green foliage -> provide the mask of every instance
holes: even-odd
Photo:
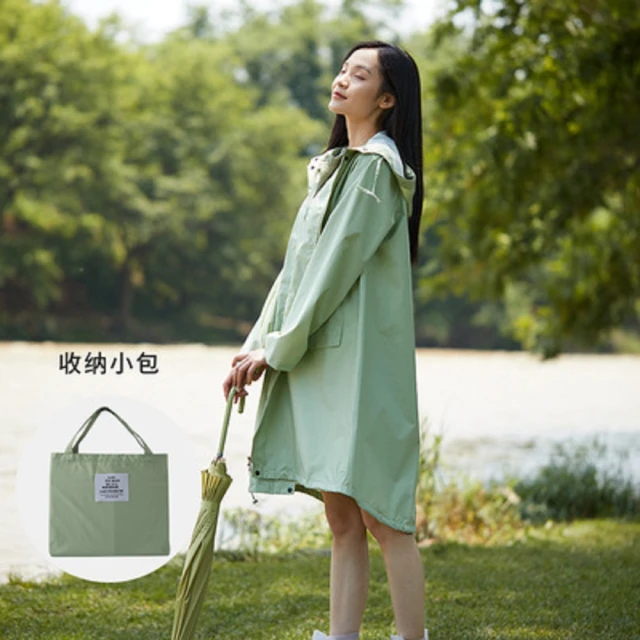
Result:
[[[318,139],[319,128],[300,109],[282,104],[264,104],[256,117],[259,95],[256,88],[236,79],[243,64],[228,43],[202,38],[169,37],[158,45],[133,47],[117,44],[124,31],[117,22],[106,23],[94,34],[56,3],[33,4],[25,0],[12,0],[12,10],[0,20],[0,68],[4,86],[2,152],[0,202],[0,306],[6,313],[0,324],[20,320],[23,314],[32,324],[30,338],[65,334],[65,329],[45,319],[81,318],[83,323],[99,314],[109,319],[95,327],[116,336],[165,338],[187,328],[202,339],[221,326],[234,326],[229,316],[254,317],[284,250],[283,229],[296,210],[295,195],[301,191],[305,150]],[[148,319],[156,319],[155,332],[149,329]]]
[[[343,0],[337,7],[319,0],[300,0],[262,12],[243,1],[227,12],[193,4],[184,25],[154,44],[145,44],[116,16],[92,31],[57,1],[4,0],[0,17],[0,337],[31,339],[238,341],[255,318],[270,284],[279,270],[291,222],[305,191],[305,164],[324,148],[332,116],[326,108],[330,84],[345,52],[358,40],[381,37],[397,41],[391,25],[402,0]],[[459,0],[429,34],[414,33],[405,41],[423,73],[425,213],[422,259],[416,284],[417,337],[420,345],[533,349],[550,356],[567,347],[634,348],[640,317],[639,73],[640,17],[628,1],[552,2]]]
[[[640,293],[640,157],[640,131],[637,126],[640,101],[640,13],[626,0],[584,2],[566,0],[540,3],[512,0],[495,3],[457,0],[448,18],[436,26],[427,48],[447,51],[431,61],[426,86],[426,211],[438,254],[425,269],[422,286],[431,291],[468,292],[477,299],[500,299],[506,307],[505,329],[527,348],[552,356],[568,343],[592,344],[625,321],[637,322]],[[476,15],[471,27],[457,26],[462,15]]]
[[[77,18],[67,15],[57,3],[34,5],[24,0],[5,0],[0,18],[0,306],[6,312],[17,312],[15,320],[28,322],[37,333],[37,320],[31,312],[41,313],[63,297],[66,260],[77,252],[73,240],[89,233],[95,222],[92,210],[82,201],[93,186],[99,163],[112,143],[113,130],[111,118],[113,89],[117,82],[118,70],[126,56],[104,32],[89,33]],[[17,298],[18,304],[11,304],[11,298]]]
[[[519,480],[514,488],[522,500],[522,517],[533,522],[540,522],[549,519],[560,521],[580,518],[631,517],[640,515],[640,491],[625,471],[623,458],[618,461],[618,466],[612,469],[603,466],[608,456],[607,447],[596,439],[587,444],[574,444],[568,443],[556,445],[551,460],[531,477]]]
[[[620,517],[636,517],[640,515],[640,488],[634,484],[625,466],[625,458],[622,453],[616,462],[605,445],[597,439],[587,443],[579,444],[569,442],[556,444],[549,461],[535,472],[532,476],[501,483],[491,482],[486,485],[474,480],[457,477],[444,481],[441,458],[442,435],[431,436],[427,431],[420,461],[416,498],[417,508],[417,539],[425,543],[435,540],[490,544],[521,539],[529,524],[589,518]]]
[[[476,544],[493,544],[518,540],[525,534],[519,508],[520,499],[510,486],[500,485],[486,487],[480,482],[466,481],[447,484],[441,491],[431,506],[425,526],[419,532],[419,540],[457,541]]]
[[[416,504],[417,516],[416,536],[419,543],[427,544],[435,541],[455,541],[478,544],[492,544],[520,539],[524,533],[519,507],[520,499],[510,485],[493,484],[486,486],[479,482],[466,479],[443,480],[441,469],[442,435],[431,436],[427,431],[420,457],[418,483],[416,493]]]

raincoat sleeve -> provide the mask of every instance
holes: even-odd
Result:
[[[253,326],[242,347],[240,353],[247,353],[256,349],[265,348],[265,336],[270,328],[272,323],[276,305],[277,296],[280,284],[282,271],[277,277],[272,286],[263,305],[259,318]]]
[[[386,160],[378,154],[357,154],[354,159],[350,173],[329,215],[282,325],[281,330],[267,333],[265,343],[265,359],[269,366],[280,371],[291,371],[307,351],[309,336],[332,316],[362,273],[368,260],[374,255],[386,237],[406,212],[405,203],[395,176]]]

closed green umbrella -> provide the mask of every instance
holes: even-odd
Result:
[[[236,389],[232,389],[228,398],[217,455],[206,470],[201,471],[202,488],[201,497],[201,506],[186,556],[176,598],[176,607],[171,640],[188,640],[194,637],[197,620],[203,603],[207,585],[210,575],[213,556],[215,535],[221,502],[232,481],[227,471],[223,456],[224,447]],[[239,414],[244,410],[244,396],[240,399]]]

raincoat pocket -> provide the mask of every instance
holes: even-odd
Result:
[[[328,320],[309,336],[308,349],[316,349],[334,347],[339,347],[342,341],[343,325],[342,311],[339,308]]]

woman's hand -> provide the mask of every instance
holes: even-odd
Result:
[[[268,366],[265,359],[263,349],[259,349],[243,354],[239,354],[234,357],[232,363],[232,368],[223,384],[223,390],[225,399],[227,399],[232,387],[236,386],[236,393],[234,401],[238,401],[240,397],[248,395],[245,387],[258,380],[264,372]]]

